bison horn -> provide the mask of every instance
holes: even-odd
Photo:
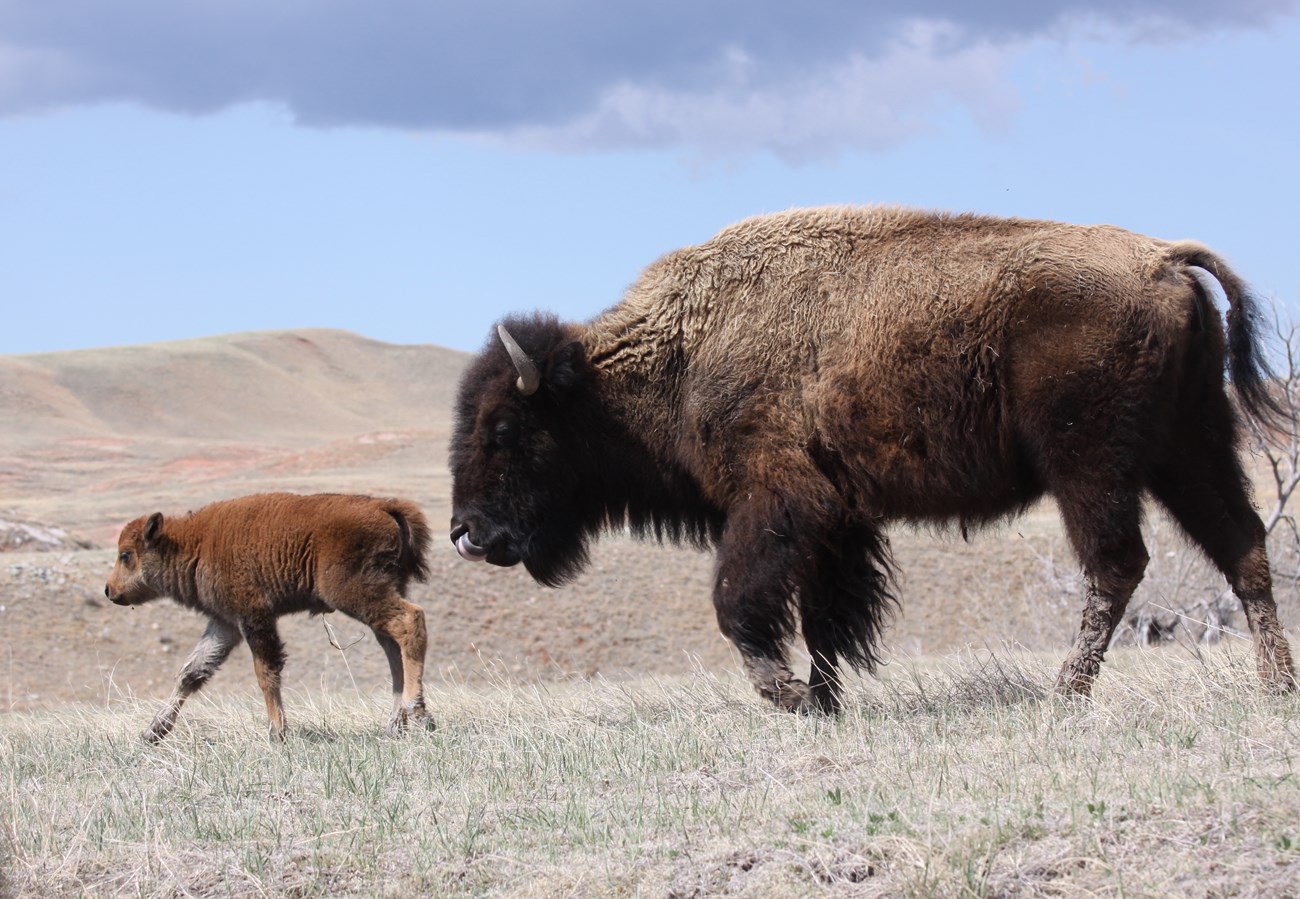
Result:
[[[500,338],[518,372],[517,387],[525,397],[536,392],[540,385],[540,376],[536,365],[513,338],[503,325],[498,325],[497,330]]]

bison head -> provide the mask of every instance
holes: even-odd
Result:
[[[588,538],[603,525],[596,463],[601,443],[593,410],[597,405],[594,373],[574,332],[550,316],[505,321],[466,372],[460,386],[450,458],[453,482],[451,538],[462,558],[507,566],[522,562],[534,579],[555,586],[574,576],[586,562]]]
[[[127,606],[140,604],[159,597],[161,593],[154,585],[160,583],[161,549],[163,541],[163,514],[155,513],[149,516],[137,518],[124,527],[119,537],[117,558],[105,588],[105,596],[115,604]]]

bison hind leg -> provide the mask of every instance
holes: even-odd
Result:
[[[383,632],[374,630],[376,639],[384,650],[389,663],[392,678],[393,700],[390,718],[386,729],[389,736],[397,736],[407,730],[412,723],[421,723],[425,729],[432,730],[435,726],[434,720],[426,707],[422,691],[408,699],[406,693],[405,661],[402,648],[394,638]]]
[[[423,692],[423,672],[427,648],[427,633],[424,610],[403,598],[402,588],[403,579],[393,578],[375,579],[345,571],[323,585],[321,591],[332,607],[369,627],[387,657],[392,681],[393,703],[387,727],[388,734],[396,736],[407,730],[412,723],[419,723],[426,729],[433,729],[434,721],[426,707]]]
[[[1079,634],[1058,675],[1056,692],[1068,695],[1088,696],[1099,673],[1103,657],[1131,596],[1142,579],[1149,559],[1141,534],[1141,503],[1139,490],[1122,485],[1080,481],[1055,487],[1054,491],[1067,533],[1082,564],[1087,584],[1086,601]]]
[[[1289,645],[1283,632],[1272,591],[1272,576],[1267,554],[1265,526],[1251,504],[1247,477],[1238,459],[1228,427],[1203,429],[1179,445],[1183,451],[1153,471],[1150,490],[1225,577],[1241,603],[1255,644],[1258,674],[1266,692],[1283,693],[1297,689],[1297,679]]]

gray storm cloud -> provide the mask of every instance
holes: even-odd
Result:
[[[654,4],[562,2],[558,0],[392,0],[378,3],[358,0],[119,0],[0,0],[0,116],[106,102],[132,102],[179,113],[204,114],[242,103],[282,104],[304,126],[358,125],[469,134],[560,150],[632,147],[684,147],[723,154],[763,148],[791,158],[889,146],[927,129],[927,115],[941,103],[958,103],[979,122],[993,127],[1014,113],[1015,97],[1002,72],[1009,56],[1031,39],[1089,29],[1133,41],[1174,40],[1211,30],[1260,27],[1295,11],[1294,0],[1091,0],[1013,0],[972,5],[951,0],[777,3],[766,0],[659,0]]]

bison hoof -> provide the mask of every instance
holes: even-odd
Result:
[[[420,718],[400,722],[390,721],[387,728],[387,735],[395,738],[404,736],[414,730],[423,730],[428,733],[436,730],[436,724],[432,716],[424,716]]]
[[[1297,690],[1297,681],[1289,653],[1281,659],[1271,657],[1261,660],[1258,666],[1258,673],[1266,694],[1282,696]]]
[[[811,688],[805,683],[798,680],[791,680],[784,683],[775,685],[767,695],[769,699],[781,709],[800,714],[807,714],[821,710],[820,705],[814,697]]]
[[[829,716],[839,716],[843,710],[840,698],[837,694],[820,692],[813,688],[813,710]]]
[[[1271,672],[1267,675],[1261,675],[1264,693],[1273,696],[1284,696],[1297,691],[1297,683],[1294,676],[1280,675]]]
[[[1072,669],[1063,669],[1059,675],[1054,687],[1054,692],[1062,697],[1073,698],[1086,698],[1090,696],[1093,685],[1096,679],[1096,673],[1090,674]]]
[[[154,720],[151,724],[141,735],[141,739],[148,744],[156,744],[160,742],[170,733],[175,722],[160,718]]]

